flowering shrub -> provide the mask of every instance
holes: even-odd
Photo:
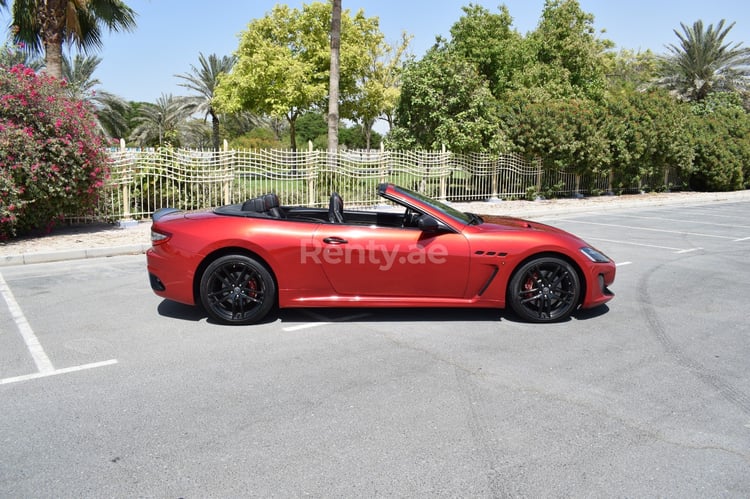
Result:
[[[48,230],[66,214],[83,214],[96,206],[100,189],[108,174],[108,161],[93,113],[88,104],[68,98],[62,93],[65,82],[46,75],[38,75],[31,69],[18,65],[9,69],[0,67],[0,240],[37,229]]]

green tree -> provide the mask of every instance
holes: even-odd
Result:
[[[332,10],[330,37],[329,91],[327,123],[328,122],[327,146],[328,151],[334,151],[338,150],[339,113],[340,56],[341,40],[341,27],[342,5],[341,0],[331,0]]]
[[[602,128],[606,134],[612,156],[612,170],[615,184],[614,189],[640,183],[648,179],[662,183],[661,179],[669,169],[677,169],[686,179],[690,174],[693,163],[693,146],[690,135],[689,118],[686,108],[674,99],[664,89],[651,89],[643,92],[631,87],[618,92],[610,93],[606,101],[608,117]]]
[[[253,20],[243,34],[236,54],[238,59],[231,72],[221,76],[215,94],[215,106],[225,112],[245,110],[284,119],[288,122],[292,148],[296,149],[296,120],[305,111],[315,108],[326,108],[326,101],[329,91],[331,9],[329,4],[315,2],[296,10],[284,5],[277,5],[265,17]],[[356,92],[356,81],[365,70],[368,60],[368,47],[381,43],[383,37],[379,30],[377,18],[366,18],[361,10],[353,16],[346,9],[342,14],[340,63],[341,77],[338,83],[342,100]]]
[[[18,28],[14,40],[24,42],[27,49],[34,53],[44,53],[46,70],[49,74],[57,78],[62,78],[63,62],[62,47],[64,43],[74,44],[84,51],[101,48],[102,42],[102,29],[106,28],[116,32],[120,30],[131,31],[135,26],[136,13],[121,0],[15,0],[12,7],[13,24]]]
[[[499,13],[495,14],[481,6],[471,4],[462,8],[465,14],[451,27],[451,47],[466,60],[475,64],[478,70],[487,80],[494,95],[499,98],[510,86],[515,79],[515,75],[524,64],[522,37],[512,26],[512,18],[507,7],[502,5]]]
[[[118,138],[123,137],[127,131],[126,113],[129,106],[123,99],[111,93],[95,89],[101,82],[92,76],[102,59],[96,56],[83,56],[77,53],[72,61],[67,57],[63,57],[63,76],[67,83],[65,87],[67,94],[72,98],[90,102],[95,110],[98,122],[102,130],[107,136]]]
[[[247,111],[240,112],[226,115],[221,125],[222,133],[226,135],[231,144],[232,139],[241,137],[258,128],[262,128],[267,130],[275,136],[277,141],[281,135],[281,131],[278,125],[284,121],[256,115]]]
[[[340,145],[349,149],[369,149],[367,142],[368,139],[364,130],[360,124],[356,124],[349,126],[342,126],[340,130]],[[375,131],[370,131],[370,138],[379,141],[383,138]]]
[[[583,11],[577,0],[546,0],[541,19],[536,29],[526,37],[524,53],[530,60],[514,80],[516,89],[537,87],[544,90],[550,97],[557,98],[575,97],[601,99],[606,89],[606,72],[609,56],[606,51],[614,46],[610,40],[599,39],[596,35],[593,15]]]
[[[623,49],[616,54],[609,62],[609,67],[607,71],[608,79],[608,86],[610,91],[625,91],[637,89],[643,89],[649,86],[658,75],[659,67],[659,59],[654,53],[649,50],[635,52],[627,49]]]
[[[393,126],[393,117],[400,93],[400,79],[402,60],[411,38],[403,32],[400,43],[394,45],[386,44],[371,47],[370,60],[367,70],[361,77],[357,84],[357,92],[352,101],[342,103],[346,113],[352,120],[361,125],[364,135],[366,148],[370,149],[373,136],[373,126],[378,118],[382,118],[387,121],[390,130]]]
[[[215,54],[210,54],[207,59],[201,52],[199,58],[200,69],[192,65],[190,73],[175,75],[185,81],[181,86],[193,91],[198,95],[188,97],[188,102],[193,108],[193,112],[202,114],[206,117],[211,117],[212,129],[212,145],[215,151],[220,149],[220,120],[219,115],[213,104],[215,91],[220,75],[229,73],[236,61],[236,57],[232,56],[219,57]]]
[[[743,91],[749,89],[750,71],[750,48],[742,46],[742,42],[732,43],[725,40],[735,23],[726,26],[723,18],[715,27],[711,23],[706,28],[700,19],[691,26],[681,23],[682,32],[674,31],[679,40],[679,45],[671,44],[666,47],[670,53],[662,58],[661,79],[656,84],[677,92],[684,100],[693,101],[704,100],[712,91]]]
[[[530,159],[540,158],[548,170],[563,170],[581,175],[606,171],[611,161],[608,145],[602,126],[606,117],[605,109],[596,101],[581,98],[533,100],[526,93],[516,92],[509,101],[506,117],[506,124],[509,136],[517,150]]]
[[[309,141],[316,142],[321,141],[324,147],[322,148],[327,148],[327,126],[326,118],[321,112],[312,111],[302,114],[297,121],[297,137],[303,144]]]
[[[455,152],[471,152],[484,150],[499,151],[504,145],[503,137],[500,133],[497,104],[489,89],[487,80],[479,74],[475,66],[445,46],[431,48],[423,59],[407,64],[404,71],[399,105],[396,112],[396,126],[390,135],[390,142],[393,146],[406,148],[414,146],[438,151],[444,145]]]
[[[712,93],[701,101],[691,104],[692,117],[691,122],[692,141],[695,152],[695,162],[690,181],[690,187],[696,190],[725,191],[747,188],[750,183],[750,115],[743,109],[740,97],[734,93]]]
[[[169,95],[160,95],[155,103],[140,103],[138,110],[138,115],[133,118],[134,126],[129,139],[141,147],[152,146],[161,146],[166,143],[176,147],[182,146],[189,117],[193,109],[190,102],[184,98]]]

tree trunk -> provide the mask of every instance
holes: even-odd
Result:
[[[219,117],[212,108],[209,112],[211,116],[212,122],[212,144],[215,151],[218,151],[220,148],[220,121]]]
[[[57,79],[62,79],[62,49],[61,44],[45,42],[45,67],[44,71]]]
[[[287,115],[287,120],[289,124],[290,140],[290,146],[292,151],[297,151],[296,140],[296,113]]]
[[[339,60],[340,50],[341,26],[341,18],[342,0],[332,0],[331,46],[330,74],[329,87],[328,134],[328,151],[338,151],[339,94],[340,62]]]
[[[45,72],[58,79],[62,79],[62,53],[63,35],[65,27],[65,18],[67,2],[63,0],[45,0],[39,8],[38,16],[40,24],[40,33],[43,43],[45,51]]]
[[[365,119],[363,122],[363,130],[365,135],[366,141],[366,149],[369,150],[371,149],[371,141],[372,131],[374,120]]]

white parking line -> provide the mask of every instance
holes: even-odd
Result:
[[[0,275],[0,292],[23,339],[30,354],[36,365],[38,372],[32,374],[8,378],[0,379],[0,384],[6,384],[11,383],[83,370],[117,363],[116,359],[95,363],[76,366],[60,369],[55,369],[25,317],[12,292],[1,274]]]
[[[286,332],[291,332],[306,329],[323,326],[331,324],[330,322],[318,322],[314,323],[308,323],[302,324],[295,326],[283,327],[282,330]]]
[[[697,225],[709,225],[717,227],[726,227],[734,229],[750,229],[750,226],[747,226],[735,224],[725,224],[714,222],[708,222],[693,220],[677,219],[658,217],[617,214],[616,216],[620,218],[628,218],[660,221],[669,222],[674,222],[687,223]]]
[[[54,367],[42,347],[24,315],[2,275],[0,273],[0,291],[7,305],[13,319],[40,373],[45,373],[54,371]]]
[[[75,366],[55,370],[46,372],[41,372],[1,379],[0,380],[0,385],[52,376],[74,372],[116,364],[119,362],[115,359],[110,359],[110,360]]]
[[[592,241],[600,241],[613,243],[618,244],[636,246],[652,248],[659,249],[663,249],[678,252],[688,251],[683,248],[678,248],[663,246],[646,244],[640,243],[636,243],[628,241],[606,239],[602,238],[594,238],[588,237],[585,239]],[[700,249],[699,247],[695,249]]]
[[[700,250],[703,248],[692,248],[690,249],[686,249],[678,251],[677,252],[678,254],[682,254]]]
[[[584,224],[602,226],[647,231],[682,235],[686,235],[722,239],[734,239],[734,237],[692,232],[677,231],[653,228],[649,228],[616,224],[610,224],[586,221],[571,219],[564,219],[565,222]]]
[[[282,330],[286,332],[290,332],[324,326],[329,325],[335,322],[346,322],[365,318],[370,316],[373,314],[365,313],[343,317],[333,322],[330,321],[330,319],[318,314],[308,311],[304,312],[316,319],[318,322],[313,322],[301,324],[294,326],[283,327]]]

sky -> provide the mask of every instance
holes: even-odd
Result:
[[[132,32],[105,34],[103,41],[103,50],[93,53],[103,59],[93,76],[101,82],[100,88],[130,101],[154,102],[162,95],[186,95],[190,92],[179,85],[181,80],[174,75],[191,73],[191,66],[199,67],[199,54],[231,55],[239,46],[239,35],[253,19],[264,17],[279,2],[297,8],[313,0],[213,0],[124,0],[137,14],[137,28]],[[579,0],[582,10],[594,15],[594,25],[601,37],[614,41],[616,49],[651,50],[656,53],[666,53],[665,46],[678,42],[674,30],[680,30],[680,22],[690,25],[697,20],[716,25],[722,19],[736,23],[728,35],[728,40],[750,46],[750,11],[745,0]],[[408,52],[419,58],[432,46],[437,35],[449,38],[450,28],[463,14],[461,7],[470,3],[483,6],[495,14],[500,4],[506,5],[514,21],[512,26],[523,35],[534,30],[538,23],[545,0],[342,0],[343,9],[353,12],[363,9],[366,16],[379,18],[381,30],[389,43],[397,43],[403,31],[413,36]],[[7,27],[10,23],[9,11],[3,10],[0,14],[0,26]]]

